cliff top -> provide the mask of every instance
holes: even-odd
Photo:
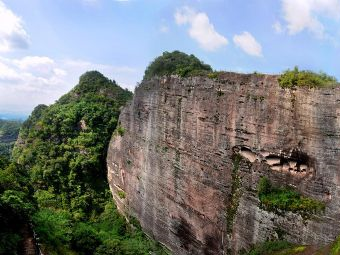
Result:
[[[247,82],[251,79],[270,79],[269,76],[278,81],[279,85],[283,88],[307,87],[312,88],[325,88],[334,87],[339,85],[335,77],[329,75],[323,72],[315,72],[308,70],[299,70],[297,66],[293,70],[288,69],[281,74],[275,75],[264,74],[256,72],[249,74],[242,74],[233,72],[219,71],[213,71],[210,65],[206,64],[193,55],[188,55],[179,51],[175,51],[171,52],[164,52],[161,56],[157,57],[147,68],[143,80],[148,80],[154,77],[159,77],[172,75],[176,75],[180,77],[192,77],[201,76],[213,79],[224,80],[233,79],[236,77],[241,81]]]

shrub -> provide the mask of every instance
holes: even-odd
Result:
[[[316,73],[314,72],[305,70],[301,71],[296,66],[293,70],[287,69],[278,79],[279,83],[282,88],[288,88],[301,87],[305,86],[310,88],[319,87],[325,87],[333,85],[337,83],[337,81],[335,77],[331,76],[328,75],[323,72]]]
[[[121,255],[125,254],[123,252],[121,241],[117,240],[110,240],[105,243],[99,246],[96,250],[95,255]]]
[[[118,195],[121,199],[125,199],[126,195],[124,191],[118,191]]]
[[[35,230],[41,239],[43,243],[53,247],[58,247],[62,246],[70,241],[71,237],[72,230],[71,225],[71,215],[67,212],[62,210],[42,209],[33,215],[33,222],[35,226]]]
[[[120,125],[117,127],[117,131],[120,136],[123,136],[125,133],[125,128]]]
[[[91,225],[84,223],[79,223],[75,228],[75,230],[73,231],[71,243],[73,248],[78,251],[82,252],[84,254],[93,254],[98,246],[102,243],[96,231]]]
[[[325,204],[321,202],[311,198],[305,197],[289,187],[274,187],[266,177],[262,177],[259,182],[258,189],[258,193],[261,204],[266,210],[275,212],[279,214],[285,211],[289,211],[300,214],[304,219],[309,218],[312,214],[324,212],[325,208]]]
[[[155,76],[159,76],[175,74],[182,77],[198,75],[202,73],[207,73],[213,71],[210,65],[205,64],[193,55],[188,55],[182,52],[178,51],[174,51],[172,52],[165,52],[160,56],[155,59],[147,68],[144,75],[144,80],[150,79]]]
[[[261,244],[259,244],[253,247],[249,252],[243,253],[243,255],[264,255],[273,254],[273,252],[281,251],[287,249],[291,248],[294,246],[292,244],[286,241],[280,240],[277,240],[273,241],[267,241]]]

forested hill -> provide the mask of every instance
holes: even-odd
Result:
[[[1,199],[7,194],[12,194],[5,208],[0,202],[0,221],[6,221],[9,226],[0,230],[0,253],[8,254],[9,243],[20,248],[20,235],[17,234],[24,222],[32,221],[34,229],[39,236],[44,254],[147,254],[153,250],[160,254],[162,249],[142,233],[137,223],[132,228],[117,211],[110,194],[106,178],[106,155],[108,143],[118,123],[119,109],[132,97],[132,93],[123,89],[97,71],[90,71],[81,76],[77,86],[51,106],[40,105],[35,108],[28,120],[23,123],[16,146],[13,151],[13,161],[10,165],[11,169],[4,167],[2,174],[9,171],[15,173],[13,180],[18,185],[7,187],[0,177],[0,185]],[[23,220],[16,222],[11,221],[16,213]],[[26,190],[22,189],[23,184],[17,180],[24,180]],[[12,240],[6,240],[6,236],[12,236]],[[12,201],[21,201],[16,204]]]
[[[9,157],[14,144],[18,136],[19,130],[22,123],[21,121],[15,120],[6,120],[0,119],[0,156],[2,156]]]

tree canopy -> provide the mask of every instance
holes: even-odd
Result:
[[[155,59],[147,68],[144,75],[144,80],[150,79],[155,76],[159,76],[175,74],[183,77],[187,76],[196,75],[203,73],[211,72],[212,70],[211,66],[203,63],[203,62],[193,55],[188,55],[182,52],[178,51],[171,52],[165,52],[160,56]]]
[[[29,191],[25,196],[21,191],[24,186],[20,184],[15,187],[4,187],[0,199],[0,212],[5,209],[6,202],[19,209],[18,215],[27,215],[26,220],[32,220],[35,230],[39,236],[45,252],[49,254],[77,254],[81,255],[94,254],[148,254],[152,251],[162,255],[162,249],[157,246],[155,242],[149,240],[139,228],[130,226],[118,212],[112,200],[106,177],[106,154],[111,135],[117,127],[120,108],[132,97],[132,93],[119,87],[115,81],[110,80],[97,71],[90,71],[81,76],[77,86],[51,106],[40,105],[35,108],[28,120],[23,123],[17,143],[13,151],[13,160],[18,163],[12,166],[13,171],[26,173],[20,179],[24,179]],[[13,243],[18,242],[19,235],[12,238]],[[0,176],[5,184],[8,177]],[[2,240],[0,238],[0,254]],[[4,165],[9,162],[0,163]]]
[[[22,122],[18,120],[4,120],[0,119],[0,156],[4,156],[9,157],[11,153],[11,151],[18,136],[19,130],[21,126]]]

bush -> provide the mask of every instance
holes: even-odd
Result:
[[[74,250],[79,251],[83,254],[93,254],[96,249],[101,243],[101,241],[95,229],[91,226],[85,223],[81,223],[76,226],[74,231],[73,231],[71,243]]]
[[[124,191],[118,191],[118,195],[121,199],[125,199],[126,197],[126,195]]]
[[[123,128],[120,124],[117,128],[117,131],[120,136],[124,136],[125,132],[124,126]]]
[[[270,194],[272,190],[272,186],[268,178],[264,177],[262,177],[259,182],[258,187],[258,193],[260,197],[264,195]]]
[[[121,241],[117,240],[110,240],[105,243],[99,246],[96,250],[95,255],[124,255],[122,246]]]
[[[325,204],[321,202],[311,198],[305,197],[289,187],[273,187],[269,180],[265,177],[262,177],[259,182],[258,189],[258,193],[261,204],[266,210],[275,212],[279,214],[285,211],[289,211],[300,214],[304,218],[309,218],[312,214],[324,212],[325,208]]]
[[[274,240],[276,241],[268,241],[261,244],[256,245],[255,247],[248,252],[242,254],[245,255],[266,255],[273,254],[273,252],[281,251],[287,249],[291,248],[294,246],[292,244],[286,241],[278,240]]]
[[[51,209],[42,209],[33,215],[33,222],[35,226],[35,230],[43,243],[49,246],[54,247],[60,247],[64,245],[64,244],[68,244],[71,238],[72,231],[71,224],[71,216],[68,212],[61,210],[56,211]]]
[[[337,83],[336,77],[330,76],[322,72],[317,73],[310,71],[305,71],[307,70],[300,71],[297,66],[293,70],[287,69],[278,79],[279,83],[282,88],[286,88],[303,87],[303,86],[311,88],[318,87],[325,87],[333,85]]]
[[[155,76],[171,75],[172,74],[178,75],[182,77],[197,75],[199,75],[202,73],[208,73],[212,71],[212,69],[210,65],[205,64],[193,55],[188,55],[182,52],[178,51],[174,51],[172,52],[165,52],[160,56],[155,59],[147,68],[144,75],[144,80],[148,80]]]

